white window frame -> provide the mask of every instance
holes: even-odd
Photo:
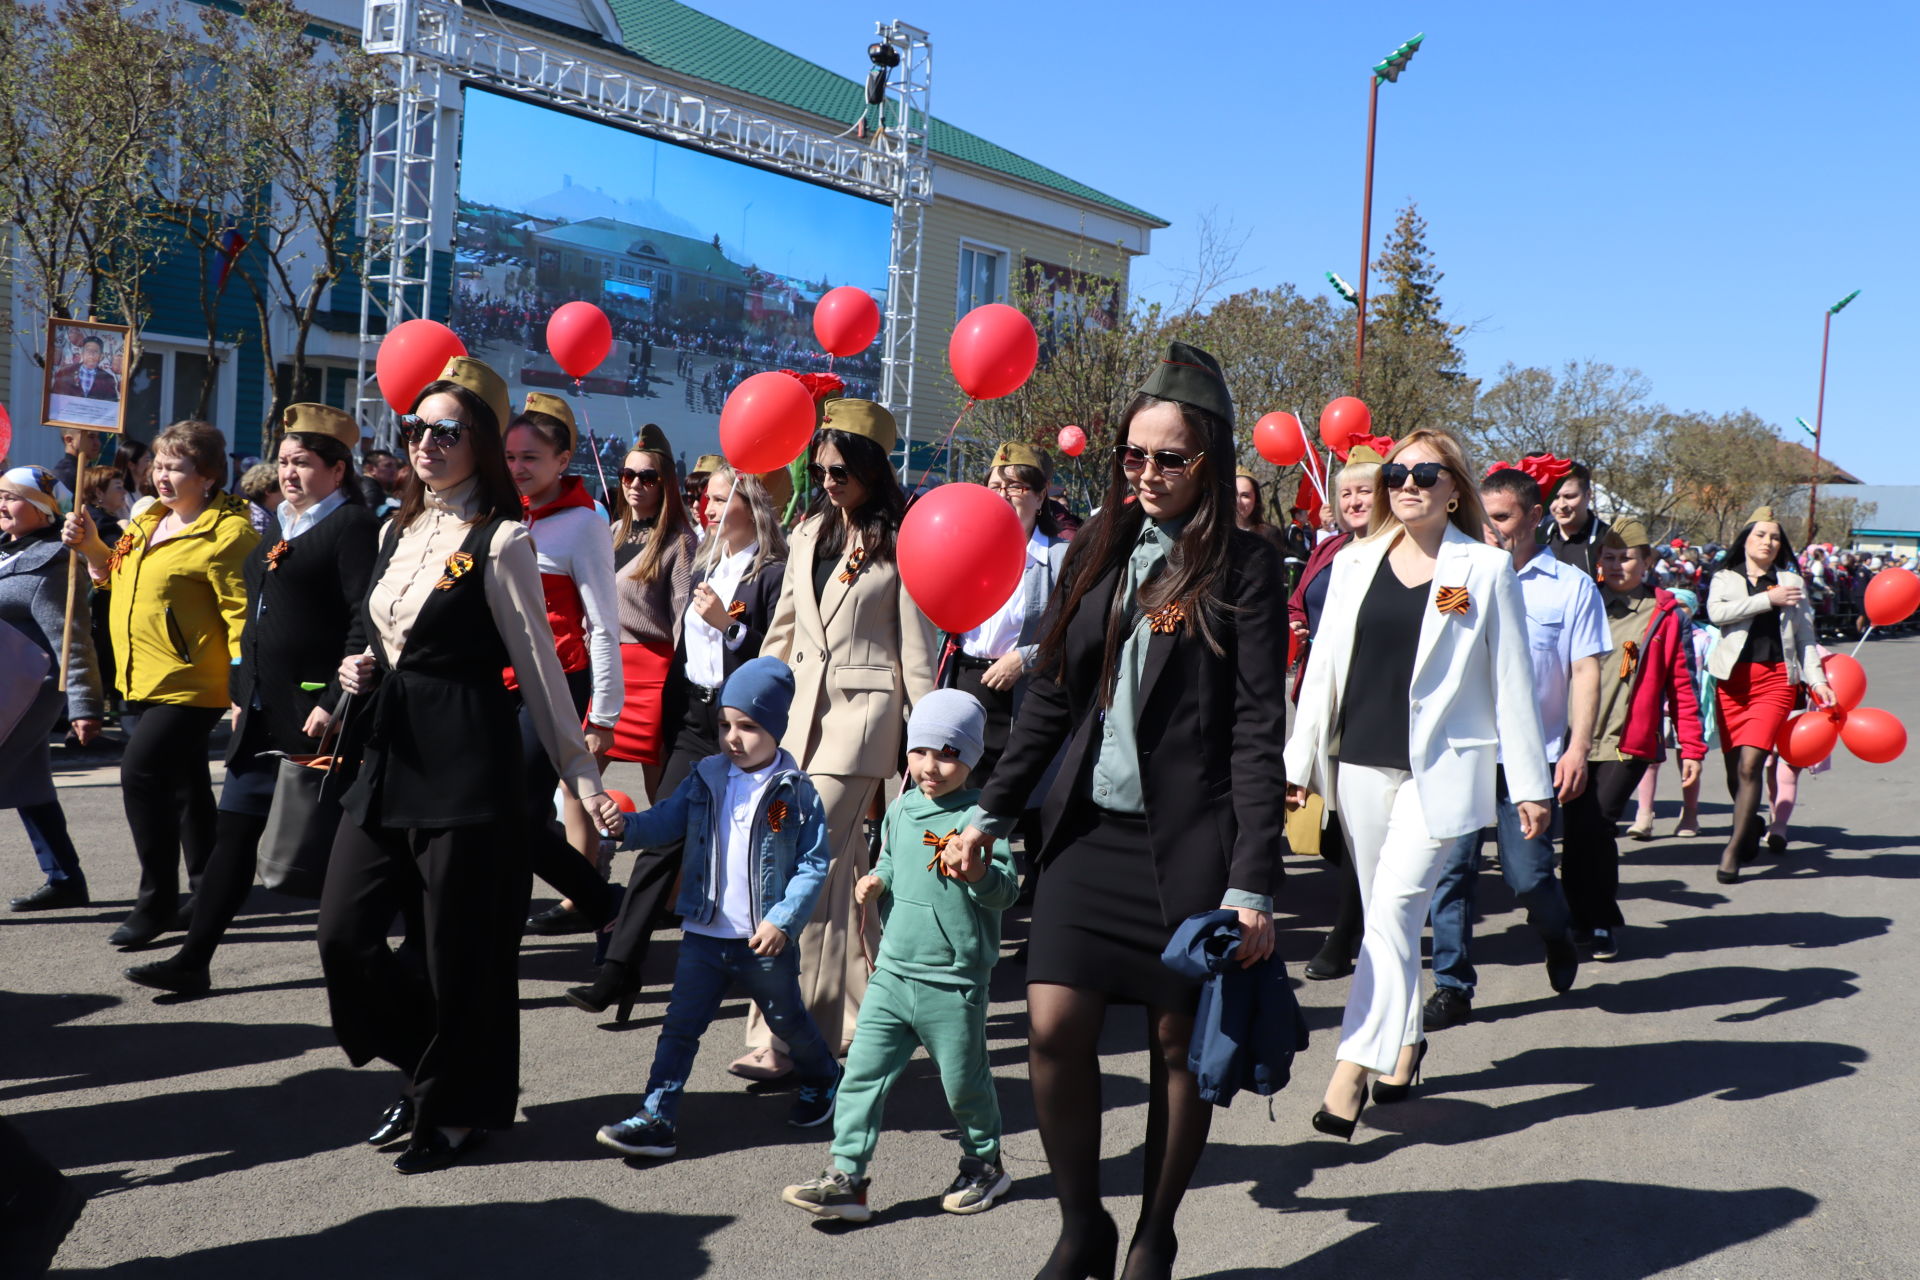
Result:
[[[1005,302],[1009,300],[1011,267],[1013,256],[1010,248],[971,238],[962,237],[956,256],[956,322],[973,308],[991,302]],[[966,255],[969,251],[991,255],[999,261],[1000,269],[993,297],[982,300],[973,300],[971,306],[964,305],[971,294]]]
[[[162,356],[160,394],[161,418],[158,429],[163,430],[168,426],[178,377],[176,361],[170,357],[178,354],[205,355],[208,351],[206,341],[155,333],[148,331],[141,334],[141,355],[153,354]],[[215,344],[219,354],[213,422],[232,443],[233,425],[237,411],[237,376],[234,369],[238,349],[230,341]]]

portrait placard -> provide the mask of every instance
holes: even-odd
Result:
[[[128,327],[98,322],[56,318],[48,322],[42,421],[52,427],[72,427],[117,434],[124,431],[126,366],[129,332]]]

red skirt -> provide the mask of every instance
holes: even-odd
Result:
[[[674,654],[674,645],[669,641],[627,643],[621,644],[624,690],[623,708],[614,730],[614,740],[608,756],[614,760],[647,764],[660,764],[664,729],[662,706],[664,688]]]
[[[1794,709],[1795,687],[1789,681],[1784,663],[1739,662],[1729,677],[1716,685],[1716,697],[1720,720],[1722,750],[1749,747],[1771,751],[1781,727]]]

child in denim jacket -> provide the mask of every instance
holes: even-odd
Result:
[[[775,1034],[787,1042],[800,1087],[788,1123],[813,1128],[832,1116],[839,1067],[802,1000],[794,935],[809,921],[826,878],[830,850],[824,809],[811,782],[779,745],[794,692],[793,672],[777,658],[761,657],[743,664],[725,683],[720,698],[723,752],[704,760],[665,801],[626,820],[622,848],[654,847],[685,838],[684,879],[676,907],[684,930],[671,996],[640,1110],[628,1119],[599,1129],[597,1141],[624,1154],[663,1158],[677,1153],[676,1116],[701,1037],[735,982],[758,1004]]]

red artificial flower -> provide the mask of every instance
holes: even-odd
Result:
[[[844,394],[846,382],[837,375],[830,373],[805,373],[791,369],[782,369],[778,371],[798,380],[808,391],[817,405],[825,400],[835,398]]]

